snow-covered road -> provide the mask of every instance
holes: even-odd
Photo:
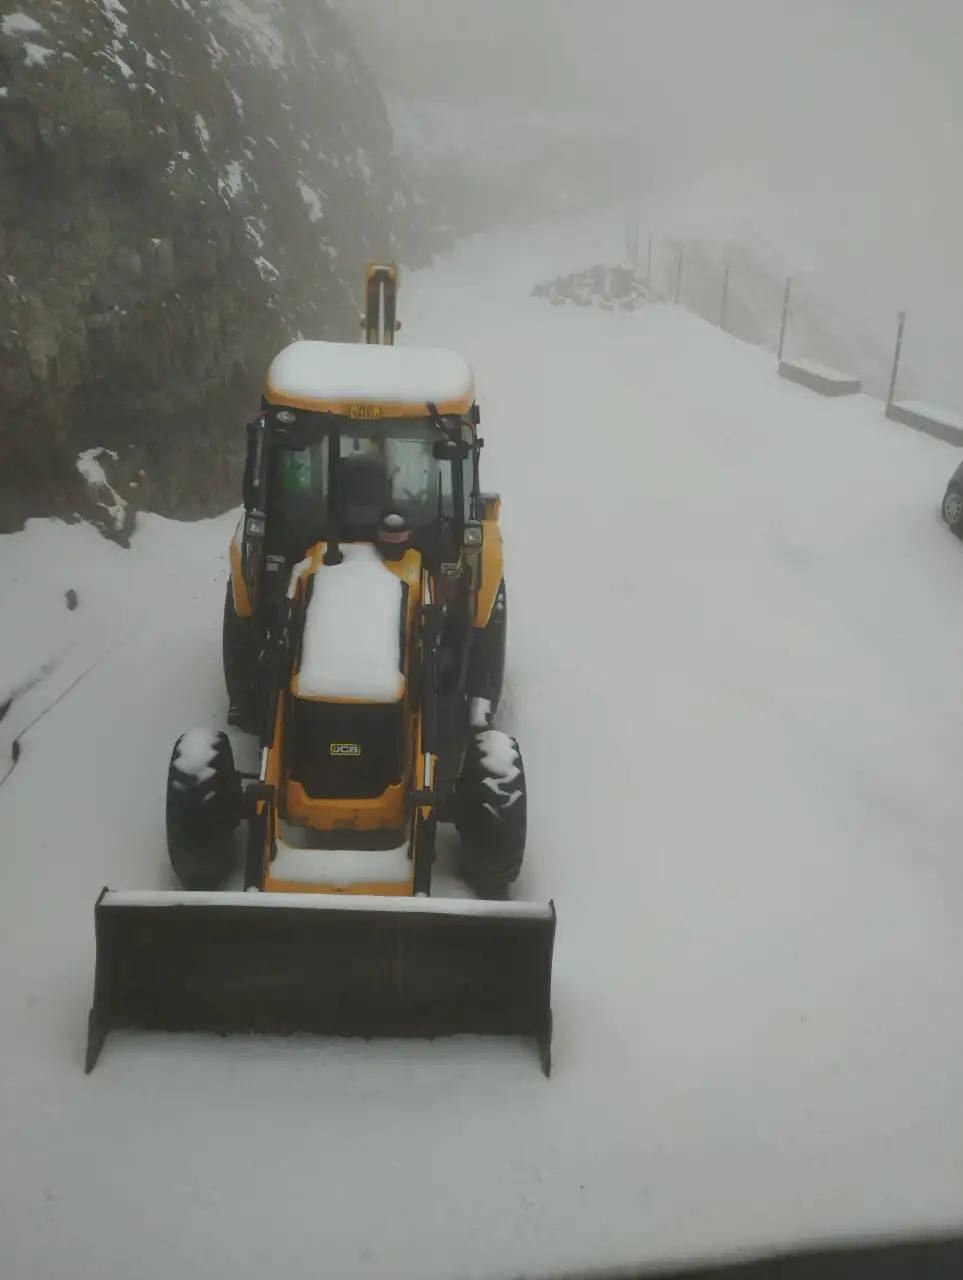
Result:
[[[403,340],[457,347],[475,364],[483,412],[485,484],[503,491],[511,622],[507,724],[521,739],[530,791],[530,846],[518,895],[556,898],[555,1072],[546,1083],[528,1046],[471,1040],[413,1044],[114,1035],[90,1078],[81,1069],[93,970],[92,903],[100,887],[166,887],[162,779],[177,731],[224,717],[218,634],[231,515],[191,526],[144,518],[127,553],[88,530],[41,522],[0,541],[0,700],[50,658],[58,664],[0,723],[0,748],[98,655],[108,654],[25,738],[21,763],[0,790],[4,890],[0,902],[0,1255],[9,1280],[193,1276],[510,1277],[747,1248],[757,1244],[963,1223],[963,801],[959,784],[963,663],[963,549],[938,522],[938,501],[957,454],[948,446],[886,422],[874,401],[825,401],[776,378],[772,359],[667,306],[627,315],[551,307],[528,296],[533,282],[616,256],[622,229],[612,223],[479,238],[402,286]],[[80,593],[74,614],[61,603],[68,586]]]

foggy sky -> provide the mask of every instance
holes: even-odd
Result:
[[[600,108],[637,123],[641,142],[652,143],[662,164],[683,172],[715,163],[782,170],[787,149],[806,162],[834,173],[846,167],[861,184],[882,182],[887,170],[921,177],[938,170],[941,185],[958,179],[960,124],[963,114],[963,3],[959,0],[628,0],[337,0],[387,89],[405,96],[483,100],[493,97],[558,106]]]

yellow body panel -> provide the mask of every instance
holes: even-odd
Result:
[[[265,394],[266,399],[271,406],[277,408],[283,407],[318,412],[329,412],[339,416],[356,419],[361,416],[361,409],[376,407],[380,410],[381,419],[401,418],[427,419],[431,416],[424,401],[401,402],[380,402],[375,406],[373,402],[363,406],[357,401],[333,400],[323,396],[293,396],[280,391],[272,386],[269,379]],[[437,403],[436,407],[440,415],[466,415],[474,402],[474,392],[461,398]]]
[[[268,878],[264,885],[264,892],[289,893],[310,893],[410,897],[413,893],[413,870],[410,882],[359,882],[348,886],[336,885],[311,884]]]
[[[232,582],[235,608],[238,617],[249,618],[252,614],[252,605],[248,586],[243,576],[241,550],[237,541],[237,532],[231,539],[230,550],[231,578]]]
[[[268,753],[264,780],[274,786],[280,799],[285,821],[329,833],[341,830],[355,832],[408,831],[410,840],[413,822],[429,816],[431,809],[424,807],[413,817],[407,803],[407,793],[410,786],[421,789],[426,785],[425,757],[422,752],[420,715],[414,710],[408,717],[408,737],[412,752],[407,775],[399,784],[389,787],[379,796],[368,799],[312,799],[300,782],[281,778],[282,748],[284,737],[284,698],[280,698],[273,741]],[[292,892],[411,896],[414,889],[414,861],[409,880],[386,882],[360,881],[347,885],[305,883],[272,878],[270,861],[266,866],[264,890],[270,892]],[[399,561],[384,561],[384,566],[408,584],[408,631],[410,635],[422,594],[422,564],[420,552],[411,548]],[[323,559],[325,544],[319,543],[307,552],[302,573],[294,590],[299,596],[305,589],[305,582],[312,572],[324,572]],[[276,808],[274,838],[282,838],[280,817]],[[356,700],[328,698],[318,701],[351,702]],[[292,678],[291,693],[297,694],[295,674]],[[429,765],[432,775],[436,762],[433,756]]]
[[[474,624],[477,628],[486,626],[490,618],[498,588],[503,576],[503,552],[501,531],[497,519],[487,519],[483,522],[483,538],[481,560],[481,581],[477,596]]]
[[[275,721],[275,728],[272,746],[268,752],[264,781],[275,788],[276,792],[280,789],[281,773],[281,751],[280,746],[284,738],[284,716],[285,704],[283,698],[279,696]],[[277,825],[277,811],[275,807],[275,825]]]
[[[382,272],[386,273],[392,284],[397,284],[398,276],[398,272],[397,263],[393,261],[386,263],[379,262],[375,260],[368,260],[366,264],[366,270],[365,274],[366,284],[370,282],[375,275]]]
[[[300,693],[297,672],[291,679],[291,693],[301,701],[329,703],[339,705],[369,705],[370,700],[347,697],[341,697],[330,695],[309,695]],[[404,677],[399,676],[399,684],[394,698],[385,700],[385,705],[396,702],[403,696],[405,689]]]

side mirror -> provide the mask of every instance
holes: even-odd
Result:
[[[446,439],[437,441],[433,444],[433,457],[437,460],[461,461],[468,456],[470,447],[462,441]]]

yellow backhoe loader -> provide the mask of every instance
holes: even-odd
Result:
[[[96,904],[97,964],[87,1055],[90,1071],[111,1028],[418,1036],[458,1033],[510,1034],[535,1039],[546,1075],[550,1065],[554,905],[507,900],[522,861],[526,832],[525,776],[517,741],[494,726],[502,683],[507,615],[498,497],[480,489],[479,413],[469,366],[451,351],[395,347],[388,340],[361,344],[298,341],[280,353],[270,367],[261,412],[248,428],[243,517],[232,540],[224,609],[223,654],[231,724],[258,737],[257,772],[239,773],[227,733],[195,728],[177,738],[170,761],[166,795],[168,850],[182,891],[103,891]],[[452,822],[459,832],[462,876],[478,897],[431,897],[437,824]],[[236,828],[246,821],[243,891],[221,888],[237,867]],[[380,332],[394,334],[393,292],[379,304]]]

